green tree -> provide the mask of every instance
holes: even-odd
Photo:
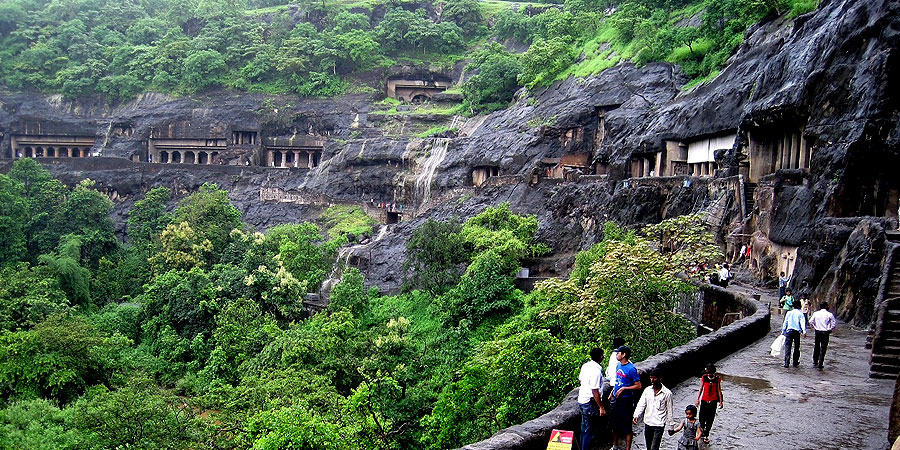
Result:
[[[677,276],[692,263],[711,257],[721,256],[701,222],[695,215],[668,220],[644,230],[651,238],[624,231],[610,222],[604,226],[604,240],[579,259],[570,280],[549,280],[540,284],[536,290],[549,298],[544,317],[559,317],[570,325],[565,329],[571,338],[586,344],[606,342],[614,336],[623,336],[634,351],[634,359],[639,360],[686,342],[693,337],[693,329],[687,320],[673,313],[672,309],[680,294],[691,292],[693,287]]]
[[[167,448],[171,449],[196,448],[197,422],[191,408],[183,399],[159,389],[151,379],[142,377],[130,378],[126,385],[113,390],[101,385],[88,389],[86,395],[73,404],[71,421],[82,433],[82,440],[79,444],[79,448],[102,449],[116,448],[151,449]]]
[[[7,405],[4,409],[0,409],[0,442],[3,448],[27,450],[57,449],[62,450],[75,449],[81,435],[79,430],[71,426],[68,420],[70,416],[69,411],[60,409],[49,401],[44,399],[29,400],[13,402]]]
[[[194,231],[201,242],[206,239],[212,244],[211,251],[213,255],[221,254],[229,242],[231,231],[235,229],[242,230],[241,214],[231,202],[226,191],[219,188],[216,184],[204,183],[197,192],[181,200],[174,212],[172,223],[186,222]]]
[[[209,239],[205,239],[186,222],[168,224],[160,236],[160,250],[148,259],[149,264],[154,268],[155,273],[162,273],[173,269],[188,270],[194,267],[205,267],[213,252],[213,246]]]
[[[221,83],[220,77],[224,72],[226,68],[225,60],[221,53],[215,50],[200,50],[190,54],[184,59],[183,68],[183,86],[190,92],[200,91],[214,85]]]
[[[522,67],[517,56],[508,52],[500,45],[496,43],[492,43],[474,54],[471,61],[467,66],[467,70],[477,70],[476,74],[471,77],[463,84],[462,91],[464,99],[471,105],[474,110],[483,111],[489,111],[506,107],[512,100],[516,91],[521,87],[518,80]]]
[[[42,265],[46,266],[48,272],[57,278],[60,287],[66,294],[72,304],[88,308],[92,306],[90,289],[91,271],[81,265],[82,245],[82,239],[80,235],[69,234],[62,238],[56,253],[42,255],[38,258]]]
[[[478,32],[483,20],[483,14],[479,3],[475,0],[447,0],[443,3],[441,19],[451,21],[464,31],[466,35],[472,35]]]
[[[165,187],[157,187],[149,191],[142,200],[136,201],[129,213],[127,221],[128,227],[128,236],[133,246],[141,249],[149,255],[160,234],[171,221],[171,215],[166,212],[166,206],[171,198],[171,190]]]
[[[443,293],[447,287],[456,283],[460,275],[460,266],[468,260],[468,253],[460,235],[461,225],[455,221],[440,222],[431,218],[414,230],[406,245],[406,260],[404,264],[404,269],[412,274],[406,281],[407,287],[423,289],[435,295]]]
[[[15,266],[8,266],[0,269],[0,331],[5,330],[17,331],[30,329],[50,316],[63,312],[68,308],[69,302],[65,292],[60,289],[58,280],[41,268],[32,267],[27,263],[20,263]]]
[[[31,399],[41,397],[54,399],[63,404],[75,399],[89,386],[109,383],[112,378],[127,368],[121,354],[132,342],[120,335],[105,335],[100,333],[84,318],[72,315],[56,315],[38,324],[32,330],[0,333],[0,395],[5,399]]]
[[[16,263],[25,257],[26,245],[25,223],[27,222],[27,203],[24,197],[24,185],[16,180],[0,173],[0,265],[4,266]]]
[[[32,159],[24,158],[15,161],[9,173],[9,177],[22,183],[24,187],[24,193],[27,210],[27,217],[24,224],[27,249],[26,256],[29,262],[36,262],[38,255],[52,251],[58,246],[61,231],[55,228],[53,221],[57,215],[65,198],[66,190],[62,183],[52,177],[50,173]]]
[[[556,75],[570,65],[576,56],[573,47],[564,38],[554,37],[549,39],[540,39],[534,42],[528,50],[522,57],[522,71],[519,76],[518,82],[529,89],[550,83]]]
[[[544,330],[520,330],[507,337],[488,342],[465,365],[461,372],[461,378],[444,388],[431,414],[423,419],[426,429],[424,440],[427,447],[432,449],[453,448],[485,438],[505,427],[529,420],[554,408],[566,394],[567,389],[560,389],[560,380],[571,379],[580,363],[578,353],[568,344]]]
[[[343,274],[340,282],[336,284],[330,295],[329,309],[332,310],[346,309],[353,313],[354,317],[360,318],[368,312],[369,308],[369,295],[365,288],[363,275],[357,268],[353,267],[346,270]]]

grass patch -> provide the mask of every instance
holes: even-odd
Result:
[[[719,74],[721,70],[715,70],[710,73],[702,77],[695,78],[683,86],[681,87],[682,91],[688,91],[700,85],[710,81],[716,78]]]
[[[344,235],[349,235],[355,238],[366,233],[371,233],[376,222],[363,211],[360,207],[351,205],[334,205],[325,210],[318,219],[324,224],[330,238],[334,239]]]
[[[812,11],[818,8],[819,0],[793,0],[789,11],[786,17],[790,19],[794,18],[798,16]]]
[[[433,136],[440,135],[444,134],[448,132],[455,134],[459,130],[456,128],[452,128],[445,126],[434,126],[416,135],[416,136],[420,138],[428,138]]]
[[[668,62],[673,62],[675,63],[685,61],[691,59],[702,59],[702,56],[708,52],[715,42],[708,38],[702,38],[694,42],[691,47],[683,45],[672,50],[672,52],[664,59]]]

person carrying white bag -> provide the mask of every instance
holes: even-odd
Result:
[[[771,345],[770,350],[770,354],[774,357],[780,357],[782,352],[783,347],[786,339],[785,335],[780,334],[774,341]]]

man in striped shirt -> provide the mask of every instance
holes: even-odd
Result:
[[[827,302],[820,303],[820,309],[813,314],[810,320],[810,325],[815,331],[815,339],[813,355],[813,367],[823,368],[826,350],[827,350],[830,334],[836,325],[836,320],[833,314],[827,310],[828,306]]]

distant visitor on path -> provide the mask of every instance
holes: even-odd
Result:
[[[785,294],[780,298],[779,303],[779,315],[784,311],[789,311],[793,309],[794,303],[794,298],[791,289],[787,288]]]
[[[786,276],[785,271],[780,272],[779,281],[778,288],[779,286],[779,296],[778,294],[779,299],[783,298],[787,291],[790,284],[791,278]]]
[[[639,375],[635,367],[629,360],[631,353],[631,349],[625,345],[616,349],[616,355],[618,362],[616,374],[616,382],[610,395],[612,436],[614,445],[618,443],[618,437],[625,437],[625,450],[630,450],[633,438],[632,421],[632,415],[634,408],[633,399],[642,386]]]
[[[659,450],[663,434],[666,429],[670,430],[674,428],[674,415],[672,394],[670,390],[663,385],[659,372],[654,371],[649,374],[651,386],[645,389],[640,399],[633,415],[633,423],[637,424],[642,414],[645,426],[644,433],[647,450]]]
[[[688,405],[685,409],[685,419],[676,427],[669,431],[670,435],[683,430],[683,433],[678,442],[677,450],[698,450],[702,431],[698,420],[696,419],[697,409],[695,405]]]
[[[815,331],[815,336],[813,356],[813,366],[822,369],[824,366],[825,355],[827,350],[831,332],[835,328],[837,323],[834,315],[829,311],[827,302],[820,302],[820,309],[813,314],[810,320],[810,325]]]
[[[724,407],[724,399],[721,386],[721,378],[717,373],[716,367],[712,364],[708,364],[705,368],[701,380],[700,387],[695,404],[699,407],[699,419],[704,441],[708,443],[711,429],[718,408]]]
[[[729,268],[729,266],[726,262],[718,271],[719,285],[724,288],[727,288],[731,275]]]
[[[806,337],[806,325],[804,317],[799,308],[799,305],[796,301],[793,305],[794,309],[789,310],[785,316],[782,328],[782,333],[785,337],[784,352],[784,363],[783,367],[788,368],[791,355],[791,346],[794,345],[793,360],[793,366],[798,368],[800,356],[800,336]]]
[[[602,364],[604,353],[601,348],[593,348],[590,352],[590,360],[582,365],[579,375],[580,386],[577,400],[580,408],[582,420],[581,425],[581,450],[588,450],[592,448],[592,443],[597,433],[597,420],[606,413],[602,400],[601,391],[604,381]]]
[[[809,301],[807,293],[800,293],[799,300],[800,310],[804,317],[805,322],[808,328],[809,324]]]

